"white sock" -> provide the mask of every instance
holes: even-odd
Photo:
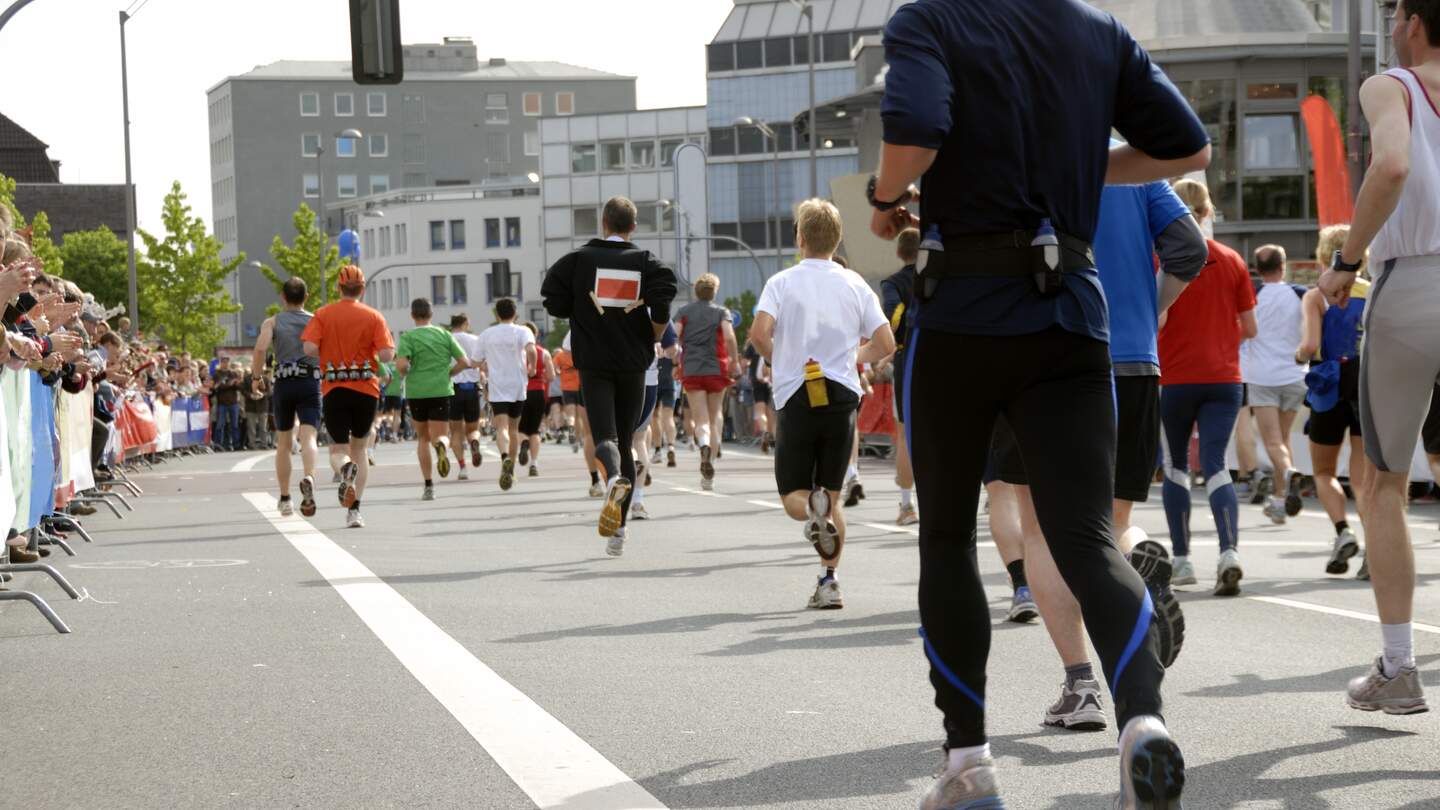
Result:
[[[1283,508],[1285,504],[1285,496],[1273,496],[1270,498],[1272,507]]]
[[[1386,677],[1393,678],[1402,667],[1415,665],[1413,649],[1413,634],[1412,623],[1381,624],[1382,636],[1384,643],[1384,653],[1382,657],[1382,669]]]
[[[900,489],[901,502],[901,506],[905,508],[910,508],[913,504],[913,489]]]
[[[859,475],[858,467],[854,463],[847,466],[847,479],[858,479]]]
[[[948,752],[948,769],[957,769],[976,762],[990,755],[990,747],[987,743],[979,746],[958,748],[951,748]]]
[[[830,572],[829,567],[822,563],[820,566],[820,575],[819,575],[822,580],[828,576],[830,576]]]
[[[632,490],[631,501],[631,507],[642,503],[644,490],[642,486],[637,486]]]
[[[1188,561],[1188,555],[1180,556],[1182,555],[1177,555],[1173,557],[1173,562],[1174,568],[1178,568],[1186,562]]]

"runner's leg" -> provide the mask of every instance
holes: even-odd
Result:
[[[275,459],[276,474],[279,493],[282,498],[288,498],[291,493],[290,487],[293,468],[291,456],[294,431],[277,432],[277,447]]]

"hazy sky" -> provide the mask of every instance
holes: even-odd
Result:
[[[127,25],[133,170],[138,195],[140,227],[158,230],[160,204],[173,179],[181,182],[195,211],[210,225],[210,180],[206,89],[225,78],[280,59],[349,59],[348,2],[342,0],[147,0]],[[444,35],[473,37],[481,58],[560,61],[638,77],[638,105],[643,108],[704,104],[705,46],[733,7],[730,0],[626,0],[622,3],[576,0],[402,0],[402,31],[406,42],[438,42]],[[124,183],[118,13],[129,0],[35,0],[0,30],[0,49],[9,67],[0,110],[49,145],[50,158],[62,161],[61,178],[66,183]],[[624,9],[624,17],[606,19],[602,12]]]

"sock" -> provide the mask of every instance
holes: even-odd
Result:
[[[1012,581],[1012,588],[1016,590],[1022,587],[1028,587],[1028,581],[1024,569],[1024,562],[1022,558],[1006,565],[1008,571]]]
[[[847,466],[847,480],[854,479],[858,479],[859,475],[857,464],[851,464]]]
[[[291,499],[291,497],[289,494],[279,496],[279,502],[289,502]]]
[[[597,471],[593,471],[589,472],[592,485],[599,483],[599,475]]]
[[[1285,504],[1285,496],[1272,496],[1270,500],[1272,506],[1279,508],[1283,508]]]
[[[1334,523],[1337,536],[1349,530],[1348,522],[1344,520]]]
[[[644,491],[643,486],[638,485],[632,490],[631,499],[631,508],[643,502],[643,495]]]
[[[1085,680],[1094,680],[1094,674],[1092,666],[1090,662],[1087,661],[1079,665],[1065,667],[1066,681],[1067,688],[1073,688],[1078,681]]]
[[[359,499],[354,501],[350,509],[358,510],[361,504]]]
[[[1413,634],[1412,623],[1381,624],[1384,643],[1384,653],[1382,657],[1381,668],[1387,678],[1396,677],[1400,668],[1415,665],[1413,650]]]
[[[948,748],[948,768],[953,769],[959,768],[990,756],[990,745],[986,743],[979,746],[954,748]]]
[[[901,506],[905,508],[910,508],[913,504],[913,489],[901,489],[900,492],[901,502]]]
[[[510,454],[502,452],[501,454],[501,458],[502,462],[509,459],[509,455]]]
[[[424,484],[427,489],[433,487],[433,479],[425,479]]]
[[[833,566],[828,566],[821,564],[821,572],[820,580],[822,583],[828,580],[833,580],[835,569]]]

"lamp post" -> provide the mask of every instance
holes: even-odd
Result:
[[[318,193],[318,207],[319,229],[323,238],[318,260],[322,295],[322,305],[329,304],[329,287],[326,275],[326,261],[329,245],[328,220],[325,210],[325,188],[321,158],[325,152],[323,140],[318,146],[316,154]],[[338,140],[342,138],[357,141],[365,137],[359,130],[352,128],[335,133],[334,137]]]
[[[811,0],[789,0],[806,19],[808,27],[808,44],[807,48],[808,66],[809,112],[810,131],[809,137],[811,197],[819,197],[817,166],[817,147],[814,130],[816,125],[815,63],[814,10]]]
[[[128,310],[131,327],[128,337],[133,338],[139,331],[138,309],[138,284],[134,244],[136,227],[135,197],[132,176],[130,126],[128,107],[128,74],[125,26],[131,15],[121,9],[119,16],[122,72],[122,109],[124,141],[127,264]]]
[[[735,125],[742,127],[753,127],[772,142],[772,190],[773,198],[770,212],[774,221],[774,245],[777,261],[777,272],[783,268],[782,227],[779,174],[779,163],[780,145],[776,131],[763,121],[758,121],[749,115],[736,118]],[[772,217],[767,216],[767,221]]]

